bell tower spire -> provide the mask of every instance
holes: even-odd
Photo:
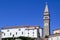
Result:
[[[48,8],[48,6],[47,2],[45,7],[44,14],[44,19],[43,17],[44,23],[44,37],[48,36],[50,33],[50,16]]]
[[[43,12],[49,12],[48,7],[47,1],[46,4],[45,11]]]

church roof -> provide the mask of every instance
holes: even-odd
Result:
[[[6,26],[1,29],[7,29],[18,28],[35,28],[33,29],[42,28],[39,26]]]

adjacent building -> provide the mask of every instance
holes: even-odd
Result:
[[[60,29],[55,29],[57,30],[53,30],[53,34],[56,34],[60,33]]]
[[[48,40],[60,40],[60,29],[57,29],[53,31],[53,34],[50,34]]]

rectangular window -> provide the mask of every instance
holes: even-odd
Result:
[[[34,35],[34,32],[33,33]]]
[[[9,30],[6,31],[9,32]]]
[[[29,32],[28,33],[29,35]]]
[[[19,31],[21,30],[20,28]]]
[[[17,31],[16,34],[17,36]]]
[[[11,33],[10,34],[11,36]]]
[[[5,32],[4,35],[5,37]]]
[[[22,34],[23,36],[23,31]]]
[[[14,33],[13,36],[14,38]]]

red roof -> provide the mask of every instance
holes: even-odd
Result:
[[[40,26],[6,26],[1,29],[6,29],[17,28],[30,28],[35,27],[33,28],[39,27],[40,29]]]
[[[52,31],[60,30],[60,28],[56,29]]]

